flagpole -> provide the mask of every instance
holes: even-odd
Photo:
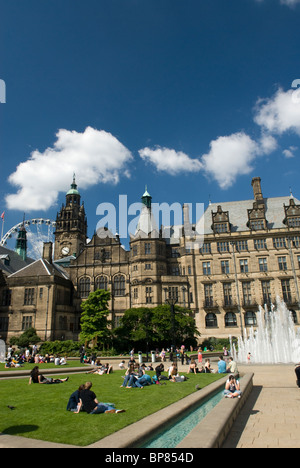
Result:
[[[3,238],[4,232],[4,227],[5,217],[3,213],[2,220],[2,224],[1,239],[1,243]]]

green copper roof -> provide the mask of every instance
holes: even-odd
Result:
[[[67,193],[67,195],[80,195],[78,190],[77,189],[77,185],[75,179],[75,175],[74,173],[73,179],[73,183],[71,184],[71,188]]]

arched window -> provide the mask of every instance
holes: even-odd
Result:
[[[237,326],[237,323],[236,314],[232,312],[227,312],[225,315],[225,327],[233,327]]]
[[[256,316],[255,312],[251,311],[249,311],[245,313],[245,325],[248,326],[256,326],[257,324]]]
[[[292,317],[294,324],[298,324],[297,314],[295,310],[290,310],[290,311],[292,315]]]
[[[114,279],[114,295],[117,296],[124,296],[125,294],[125,277],[122,275],[117,275]]]
[[[96,278],[96,282],[95,287],[96,290],[100,289],[103,290],[107,290],[108,288],[108,279],[107,277],[102,275],[102,276]]]
[[[214,328],[218,326],[216,314],[214,313],[208,313],[205,318],[206,328]]]
[[[91,285],[90,278],[86,277],[84,277],[80,279],[79,284],[79,297],[83,299],[88,297],[90,293]]]

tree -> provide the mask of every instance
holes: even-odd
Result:
[[[86,301],[81,304],[83,312],[81,316],[81,329],[80,338],[86,342],[93,341],[94,345],[98,342],[99,338],[103,343],[110,335],[110,331],[108,328],[110,322],[107,318],[109,313],[108,306],[108,302],[110,299],[110,291],[98,290],[91,293]]]
[[[154,308],[132,308],[126,311],[121,321],[121,325],[116,334],[121,338],[125,337],[132,342],[139,342],[139,344],[144,344],[144,348],[147,350],[149,344],[154,345],[168,346],[172,345],[173,323],[173,319],[170,306],[166,305],[162,305]],[[196,327],[195,321],[191,315],[191,311],[187,309],[175,306],[175,320],[174,327],[176,344],[180,344],[184,343],[188,344],[195,345],[197,341],[196,337],[200,335]]]
[[[11,337],[10,342],[13,345],[15,345],[21,348],[28,348],[30,344],[31,345],[39,343],[42,339],[38,336],[35,328],[29,328],[19,337]]]

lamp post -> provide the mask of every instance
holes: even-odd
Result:
[[[289,252],[291,263],[293,274],[295,284],[297,299],[298,307],[300,310],[300,296],[297,278],[295,267],[294,259],[293,254],[292,247],[292,243],[294,247],[295,245],[295,243],[293,238],[289,237],[287,238],[288,242]]]
[[[235,278],[236,290],[238,306],[239,316],[240,317],[241,333],[242,338],[244,337],[243,326],[242,315],[240,298],[238,281],[236,264],[235,253],[235,242],[231,242],[232,247],[232,251],[234,267]]]
[[[177,367],[177,359],[176,344],[176,340],[175,319],[175,305],[178,301],[178,291],[169,289],[168,288],[164,288],[165,294],[165,302],[170,305],[171,317],[171,335],[172,341],[171,350],[173,347],[173,353],[175,347],[175,359],[173,359]]]

